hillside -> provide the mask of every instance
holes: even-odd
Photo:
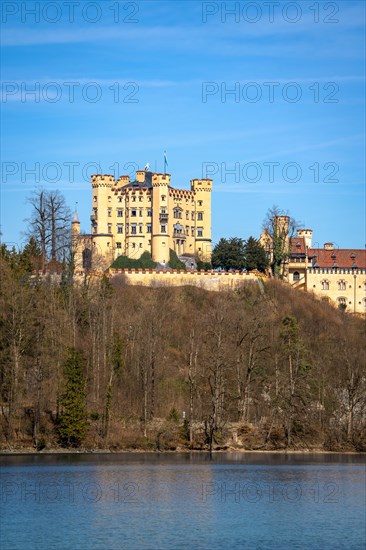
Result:
[[[31,282],[26,273],[1,259],[0,323],[1,327],[1,448],[13,450],[32,447],[39,450],[66,447],[161,450],[191,448],[285,449],[366,450],[366,366],[364,348],[365,327],[364,322],[277,281],[264,284],[263,289],[253,282],[237,292],[210,292],[193,287],[167,288],[131,287],[105,279],[88,287],[73,287],[65,281],[61,286]]]

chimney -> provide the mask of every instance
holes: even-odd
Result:
[[[145,180],[145,171],[143,170],[137,170],[136,173],[136,181],[139,182],[143,183]]]

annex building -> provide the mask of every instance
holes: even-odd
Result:
[[[284,263],[282,275],[293,287],[315,293],[323,300],[345,308],[348,312],[366,315],[366,249],[339,249],[331,242],[325,243],[323,248],[313,247],[312,242],[313,231],[309,229],[298,229],[295,237],[288,237],[289,218],[285,216],[278,216],[278,231],[287,241],[288,257]],[[261,235],[261,241],[270,257],[271,251],[271,239],[265,230]]]
[[[91,232],[87,234],[80,234],[80,224],[77,214],[74,215],[72,225],[73,245],[76,269],[83,269],[100,264],[107,267],[119,256],[124,255],[130,258],[138,259],[144,252],[149,252],[153,260],[164,266],[169,260],[169,249],[174,250],[178,256],[186,256],[196,257],[206,262],[211,261],[211,201],[212,179],[193,179],[190,183],[190,189],[180,189],[172,187],[170,174],[162,174],[139,169],[133,182],[128,176],[122,176],[117,180],[111,175],[93,175],[91,179],[92,192],[91,219]]]

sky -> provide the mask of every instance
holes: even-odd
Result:
[[[82,230],[90,232],[91,193],[90,176],[95,173],[131,176],[149,162],[152,171],[163,172],[163,156],[166,149],[172,186],[189,189],[191,178],[212,177],[212,239],[215,244],[221,238],[259,236],[267,210],[275,205],[292,215],[303,227],[313,229],[313,245],[322,247],[328,241],[341,248],[363,248],[366,242],[365,155],[365,1],[232,2],[168,1],[1,1],[2,36],[1,41],[2,78],[1,97],[1,239],[10,246],[24,246],[25,219],[31,214],[27,198],[35,188],[59,189],[73,211],[77,205]]]

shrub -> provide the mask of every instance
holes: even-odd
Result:
[[[186,267],[184,263],[180,261],[175,251],[171,249],[170,248],[169,255],[169,264],[170,268],[179,270],[183,270],[186,271]]]
[[[157,263],[153,261],[149,252],[145,251],[139,259],[132,259],[125,256],[120,256],[112,263],[111,267],[117,269],[136,269],[140,268],[145,269],[149,269],[156,268]]]

